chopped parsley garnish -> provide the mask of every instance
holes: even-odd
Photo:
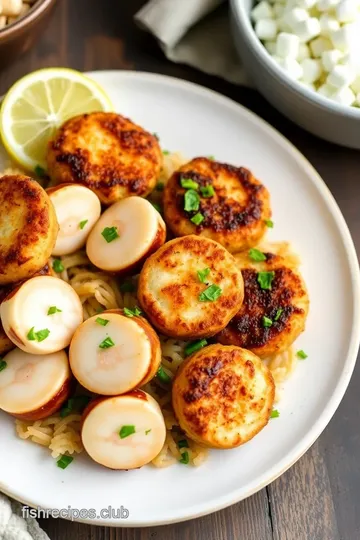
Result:
[[[208,156],[209,161],[210,160],[213,161],[215,160],[215,156],[213,155],[212,155]]]
[[[187,440],[185,439],[183,439],[178,441],[178,446],[180,449],[183,448],[189,448],[189,445]]]
[[[50,306],[47,315],[51,315],[59,312],[61,312],[63,311],[55,306]]]
[[[128,317],[132,317],[141,315],[142,312],[136,305],[134,309],[130,309],[125,307],[123,309],[124,314]]]
[[[272,411],[270,415],[270,418],[278,418],[280,415],[279,411],[275,409],[273,410]]]
[[[111,338],[112,337],[107,337],[99,344],[99,348],[103,349],[107,349],[112,347],[116,345],[115,344]]]
[[[151,429],[149,429],[145,431],[145,435],[148,435],[151,431]]]
[[[45,340],[49,335],[51,330],[47,329],[43,329],[37,332],[34,331],[34,327],[32,327],[29,331],[27,335],[27,339],[31,341],[36,341],[41,342]]]
[[[250,259],[257,262],[264,261],[266,260],[266,255],[262,252],[259,250],[255,248],[251,248],[248,253]]]
[[[95,321],[97,323],[103,326],[106,326],[110,321],[108,319],[104,319],[100,317],[97,317]]]
[[[218,286],[214,284],[212,285],[211,285],[206,289],[199,295],[199,300],[203,302],[210,301],[212,302],[218,299],[222,294],[222,289]]]
[[[265,222],[265,223],[268,228],[273,228],[274,224],[272,220],[268,219],[263,221]]]
[[[264,328],[265,327],[271,327],[273,323],[273,321],[269,318],[265,316],[263,316],[262,320]]]
[[[189,178],[181,178],[180,182],[182,187],[186,189],[198,190],[199,188],[199,186],[197,182]]]
[[[182,456],[180,460],[178,461],[183,464],[188,464],[189,462],[189,453],[186,451],[181,453]]]
[[[159,137],[158,133],[154,132],[153,135],[158,141],[160,140]]]
[[[161,364],[157,372],[157,376],[161,382],[163,382],[164,384],[168,384],[171,382],[171,378],[165,371]]]
[[[164,190],[165,184],[162,182],[158,182],[156,185],[155,189],[160,192]]]
[[[87,218],[86,220],[81,221],[79,224],[79,226],[81,230],[84,229],[85,226],[88,222]]]
[[[39,177],[44,177],[46,174],[46,170],[42,167],[39,165],[37,165],[34,169],[35,174]]]
[[[200,188],[201,194],[203,197],[208,198],[212,197],[215,195],[215,191],[213,186],[211,185],[207,185],[209,186],[204,186]]]
[[[257,280],[261,288],[262,289],[267,290],[271,290],[271,285],[273,280],[275,276],[275,272],[274,271],[270,271],[268,272],[259,272],[257,278]]]
[[[60,273],[64,271],[64,267],[62,261],[59,259],[54,259],[52,267],[55,272]]]
[[[298,352],[296,353],[299,358],[303,360],[307,358],[309,356],[302,350],[298,350],[300,351],[296,351]]]
[[[190,220],[193,223],[197,226],[201,224],[205,218],[204,217],[199,211],[198,213],[193,216]]]
[[[109,243],[113,241],[118,238],[119,238],[119,235],[117,231],[117,227],[113,226],[114,227],[106,227],[101,233],[107,243]]]
[[[169,155],[170,153],[170,151],[166,150],[164,150],[162,151],[163,155]]]
[[[281,308],[279,308],[276,313],[275,318],[274,316],[274,321],[278,321],[280,317],[284,310]]]
[[[129,292],[135,292],[136,290],[136,288],[132,281],[128,280],[129,281],[126,281],[120,285],[120,291],[124,293]]]
[[[189,189],[189,190],[185,192],[184,199],[184,210],[188,212],[192,211],[196,211],[196,213],[199,209],[200,203],[200,198],[198,194],[195,190],[191,189]]]
[[[4,370],[4,368],[5,370],[7,366],[7,362],[5,360],[1,359],[0,360],[0,372]]]
[[[133,425],[125,425],[123,426],[122,426],[119,432],[119,435],[121,439],[123,439],[135,433],[135,426]]]
[[[186,356],[188,356],[199,350],[207,345],[207,341],[206,339],[202,339],[200,340],[188,343],[185,347],[184,351]]]
[[[210,268],[205,268],[205,269],[197,271],[197,274],[200,282],[202,283],[206,283],[206,279],[207,277],[210,273]]]
[[[57,466],[62,469],[66,469],[71,462],[72,462],[74,458],[70,456],[66,455],[62,455],[57,461]]]
[[[149,201],[156,210],[160,213],[161,213],[161,206],[158,204],[154,202],[150,201]]]
[[[82,413],[91,400],[90,396],[80,395],[79,396],[75,396],[67,400],[66,404],[64,406],[60,411],[60,416],[63,418],[69,416],[73,412]]]

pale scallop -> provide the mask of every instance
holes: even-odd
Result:
[[[71,342],[69,354],[72,372],[81,385],[93,392],[104,395],[115,395],[122,394],[146,383],[154,377],[159,367],[161,359],[160,341],[155,332],[146,320],[139,317],[128,317],[119,312],[105,312],[98,316],[94,316],[83,323],[76,331]],[[107,348],[99,347],[108,337],[114,345]]]
[[[101,211],[101,204],[99,199],[96,194],[85,186],[70,184],[66,184],[50,188],[47,192],[54,207],[59,225],[59,230],[54,248],[51,255],[60,256],[70,254],[82,248],[85,244],[88,236],[92,228],[100,217]]]
[[[0,408],[10,414],[29,420],[36,420],[49,416],[58,410],[65,400],[69,397],[70,389],[71,374],[67,356],[64,350],[47,355],[35,355],[27,353],[19,349],[14,349],[3,358],[7,365],[0,373]]]
[[[33,354],[49,354],[63,349],[68,346],[76,329],[83,321],[83,311],[81,301],[72,287],[65,282],[55,277],[49,276],[40,276],[29,279],[9,294],[0,307],[1,318],[4,329],[9,339],[24,351]],[[60,310],[52,314],[48,314],[51,307]],[[49,331],[47,336],[43,340],[44,332],[37,334],[44,330]]]
[[[104,212],[92,230],[88,238],[86,249],[88,257],[94,265],[103,270],[116,273],[130,272],[140,266],[145,259],[165,242],[166,232],[166,226],[159,212],[154,208],[150,202],[143,198],[134,196],[122,200],[114,204]],[[113,231],[116,238],[109,242],[104,237],[107,228]]]
[[[132,469],[141,467],[152,461],[160,452],[165,441],[166,431],[164,419],[158,403],[148,394],[138,389],[125,395],[101,399],[88,407],[82,427],[82,441],[85,449],[92,459],[103,466],[113,469]],[[120,435],[122,427],[124,434],[135,431],[122,439]]]

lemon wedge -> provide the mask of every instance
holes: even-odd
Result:
[[[109,97],[99,84],[81,73],[70,69],[62,68],[49,68],[36,71],[24,77],[15,83],[6,94],[1,107],[0,116],[0,132],[3,144],[12,159],[28,170],[46,169],[46,153],[48,143],[62,123],[74,116],[95,111],[112,111],[113,107]]]

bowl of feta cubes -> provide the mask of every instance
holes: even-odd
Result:
[[[344,146],[360,149],[360,0],[231,0],[231,18],[233,34],[238,52],[249,74],[257,88],[272,105],[297,124],[319,137]]]

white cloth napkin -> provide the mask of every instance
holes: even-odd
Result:
[[[21,510],[23,506],[19,503],[11,500],[0,493],[0,540],[49,540],[48,536],[40,527],[36,520],[30,517],[23,519]]]
[[[136,23],[142,28],[153,34],[157,39],[166,56],[172,61],[186,64],[199,69],[209,74],[219,76],[232,83],[246,85],[250,84],[237,55],[232,39],[230,28],[228,8],[225,0],[150,0],[135,16]]]

